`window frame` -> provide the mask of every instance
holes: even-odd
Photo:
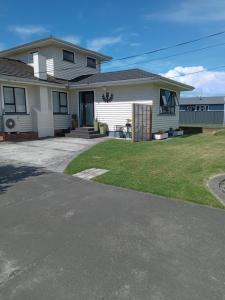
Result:
[[[69,111],[68,98],[68,92],[53,90],[52,93],[52,102],[53,114],[56,115],[69,115]],[[54,112],[54,102],[53,104],[54,99],[53,95],[54,93],[58,93],[59,95],[59,110],[63,107],[64,108],[66,107],[67,108],[67,112],[63,112],[59,111],[59,112]],[[62,105],[61,102],[61,94],[65,94],[66,96],[66,105]]]
[[[2,97],[3,109],[3,113],[6,115],[27,115],[28,113],[27,96],[27,92],[26,87],[16,86],[6,85],[2,85]],[[17,112],[16,109],[16,102],[15,89],[20,89],[24,91],[24,101],[25,111],[23,112]],[[13,103],[9,103],[5,102],[5,94],[4,90],[5,88],[9,88],[13,89]],[[15,112],[6,112],[5,106],[14,106],[15,108]]]
[[[73,63],[74,65],[75,61],[75,52],[69,50],[63,49],[62,50],[62,57],[63,61],[70,62],[68,63]],[[65,59],[64,54],[65,52],[69,53],[73,55],[73,60]]]
[[[97,59],[93,57],[90,56],[86,56],[86,67],[94,69],[97,69]],[[88,59],[95,60],[95,66],[89,66],[88,63]]]
[[[178,101],[178,99],[177,92],[173,90],[166,89],[160,88],[160,93],[159,91],[160,96],[159,99],[160,97],[159,101],[160,99],[159,106],[159,115],[164,116],[164,115],[169,116],[175,116],[176,114],[176,101]],[[175,95],[174,99],[174,103],[173,107],[172,105],[168,106],[170,105],[163,105],[162,107],[161,102],[162,92],[163,91],[173,93]],[[167,111],[163,112],[163,107],[168,107],[169,109],[169,111]],[[164,99],[162,98],[163,103],[164,101]]]

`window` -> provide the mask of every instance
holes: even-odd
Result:
[[[35,52],[30,52],[28,55],[28,62],[29,64],[33,64],[34,60],[33,57],[34,53],[37,53],[39,51],[33,51]]]
[[[160,91],[160,114],[175,114],[175,110],[176,102],[178,102],[176,92],[162,89]]]
[[[69,51],[65,50],[63,50],[63,60],[66,61],[74,63],[74,52]]]
[[[9,87],[4,86],[3,88],[4,100],[4,105],[5,113],[8,114],[15,113],[19,114],[20,113],[22,114],[27,112],[26,109],[26,101],[25,88]]]
[[[67,93],[63,92],[58,92],[54,91],[53,94],[53,113],[56,114],[67,114],[68,112],[67,97]]]
[[[95,58],[87,57],[87,67],[93,68],[96,69],[96,64],[97,66],[96,62],[96,59]]]

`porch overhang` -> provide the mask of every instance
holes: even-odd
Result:
[[[30,85],[45,86],[49,87],[58,88],[68,88],[68,85],[66,84],[60,84],[46,81],[42,80],[38,80],[25,78],[12,76],[0,75],[0,82],[21,83],[19,84]]]
[[[96,88],[102,87],[117,86],[134,85],[145,84],[160,84],[160,83],[173,85],[173,86],[178,88],[181,91],[191,91],[195,88],[194,87],[175,81],[169,79],[159,78],[141,78],[137,79],[134,79],[124,80],[101,82],[80,84],[68,83],[69,88],[72,89],[77,89]]]

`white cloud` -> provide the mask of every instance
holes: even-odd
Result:
[[[174,4],[174,6],[167,10],[154,13],[150,13],[144,16],[149,20],[170,21],[184,23],[193,23],[210,22],[214,22],[225,21],[225,0],[213,0],[215,1],[209,0],[190,0],[186,1],[182,0],[179,4]]]
[[[198,95],[206,96],[225,95],[225,71],[212,71],[208,70],[202,66],[198,66],[186,67],[179,66],[170,70],[166,73],[161,75],[193,86],[195,87],[193,94]],[[177,77],[181,75],[181,77]]]
[[[142,44],[138,42],[134,42],[129,45],[132,47],[138,47]]]
[[[25,25],[23,26],[12,26],[8,29],[13,32],[20,36],[22,39],[28,38],[33,35],[39,35],[44,34],[49,32],[44,26],[38,25]]]
[[[63,40],[67,41],[76,45],[79,45],[81,43],[81,39],[78,37],[73,35],[70,35],[62,37],[62,41]]]
[[[99,51],[104,48],[108,46],[111,46],[117,44],[122,41],[122,40],[121,36],[113,36],[109,37],[106,37],[96,38],[88,41],[87,44],[87,48],[91,49],[95,51]]]

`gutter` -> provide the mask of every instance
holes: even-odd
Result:
[[[160,78],[155,79],[150,77],[148,78],[133,79],[125,80],[110,81],[104,82],[91,83],[79,84],[71,84],[69,81],[68,84],[69,88],[73,89],[82,88],[96,87],[111,86],[116,86],[121,85],[119,86],[127,85],[140,84],[149,83],[153,83],[160,82],[172,84],[178,87],[182,88],[182,91],[191,91],[195,88],[194,87],[187,85],[171,80],[164,80]]]
[[[19,82],[17,83],[32,85],[42,86],[46,86],[56,88],[54,87],[63,88],[68,88],[68,84],[62,84],[47,82],[39,80],[24,78],[20,77],[8,76],[4,76],[0,75],[0,81],[4,81],[16,83]]]
[[[63,83],[53,83],[46,81],[25,78],[12,76],[8,76],[0,75],[0,81],[17,82],[24,84],[34,85],[41,86],[46,86],[56,88],[80,89],[93,87],[94,88],[108,86],[120,86],[138,84],[157,83],[164,82],[162,83],[172,84],[178,87],[183,91],[191,91],[195,88],[194,87],[187,85],[171,80],[169,80],[161,78],[157,78],[155,79],[150,77],[146,78],[135,79],[123,80],[111,81],[94,83],[86,84],[71,84],[71,82]]]

